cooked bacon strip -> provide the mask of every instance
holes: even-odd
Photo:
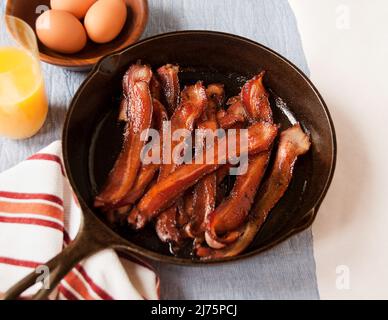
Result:
[[[225,179],[229,174],[231,166],[224,165],[216,172],[217,176],[217,180],[216,201],[216,207],[219,206],[228,194],[229,189],[229,185],[228,181],[230,180],[225,181]]]
[[[130,121],[130,108],[132,89],[136,81],[142,81],[150,83],[150,87],[155,82],[151,80],[155,78],[152,74],[152,70],[147,66],[145,66],[138,64],[136,64],[131,66],[124,76],[122,81],[122,85],[123,95],[120,106],[119,119],[121,121]]]
[[[256,203],[250,213],[249,219],[245,226],[240,231],[241,235],[236,242],[220,250],[216,250],[205,247],[197,247],[196,254],[204,260],[225,258],[235,256],[244,251],[252,242],[265,221],[271,210],[278,202],[282,198],[288,187],[292,178],[294,165],[298,157],[304,154],[309,150],[311,143],[308,135],[304,133],[299,124],[297,124],[283,132],[282,132],[275,161],[269,177],[265,183],[261,188],[256,198]]]
[[[181,94],[181,101],[179,106],[171,118],[171,134],[181,129],[185,129],[191,131],[194,129],[196,122],[202,114],[207,104],[207,98],[205,88],[201,82],[198,82],[194,85],[185,87]],[[160,181],[173,172],[178,165],[173,157],[174,148],[184,141],[184,137],[179,141],[171,141],[171,163],[164,163],[161,168],[159,178]]]
[[[250,159],[249,162],[248,172],[246,174],[237,177],[233,189],[227,199],[222,202],[209,216],[208,224],[206,229],[206,240],[209,246],[217,248],[217,249],[224,246],[220,243],[227,243],[236,239],[233,237],[229,237],[228,233],[237,229],[245,222],[252,205],[259,186],[266,169],[268,163],[270,152],[263,152],[263,153]],[[227,235],[222,238],[220,237],[225,234]]]
[[[241,91],[241,101],[251,123],[253,123],[258,121],[273,122],[273,116],[272,111],[269,100],[269,95],[266,89],[263,84],[263,78],[265,74],[265,70],[258,75],[254,77],[244,85]]]
[[[230,169],[233,167],[229,164],[226,164],[222,166],[216,171],[217,183],[218,184],[220,184],[226,177],[230,173]]]
[[[151,96],[159,102],[162,100],[162,89],[161,85],[159,81],[155,75],[153,75],[151,79],[150,86],[150,88]]]
[[[159,164],[149,163],[151,164],[143,165],[139,172],[139,174],[133,187],[120,202],[115,205],[116,208],[125,207],[129,205],[137,202],[143,195],[146,188],[150,184],[154,177],[160,166]],[[154,128],[159,131],[160,141],[161,145],[164,145],[162,140],[163,136],[162,132],[163,128],[163,123],[168,120],[168,116],[166,111],[164,107],[158,100],[154,98],[153,101],[153,116]]]
[[[151,125],[153,109],[149,85],[152,75],[152,71],[148,66],[140,65],[134,65],[130,67],[125,76],[126,89],[125,94],[127,95],[130,120],[126,124],[124,144],[121,152],[109,176],[106,184],[99,195],[95,198],[95,206],[98,207],[109,205],[113,205],[120,201],[132,187],[136,179],[138,171],[141,165],[140,154],[145,142],[141,140],[141,133],[145,130],[149,129]]]
[[[208,119],[209,120],[214,118],[214,114],[218,108],[220,108],[224,102],[225,98],[225,92],[224,85],[219,83],[214,83],[207,86],[206,93],[209,101],[209,105],[206,111],[206,115]]]
[[[216,183],[216,174],[209,174],[197,183],[194,193],[193,204],[193,212],[192,219],[186,227],[185,226],[185,231],[190,237],[195,238],[199,237],[202,238],[204,237],[205,225],[205,221],[207,220],[207,216],[215,209],[217,184]]]
[[[199,119],[207,105],[207,98],[205,88],[200,81],[196,84],[185,88],[181,94],[181,101],[179,106],[174,113],[171,119],[171,134],[180,129],[193,130],[196,122]],[[157,219],[156,224],[156,231],[160,239],[164,242],[172,241],[176,242],[181,238],[180,231],[177,225],[177,206],[173,204],[173,206],[160,214]],[[164,179],[177,168],[178,165],[176,159],[173,159],[173,154],[174,148],[184,141],[184,137],[179,141],[171,141],[171,153],[170,155],[172,162],[171,164],[163,164],[160,170],[158,181],[162,181]]]
[[[159,77],[161,82],[164,99],[167,105],[167,109],[170,115],[172,115],[176,109],[179,103],[180,87],[178,74],[179,72],[179,66],[170,64],[161,67],[156,71]]]
[[[159,238],[163,242],[169,242],[180,243],[183,239],[182,233],[177,221],[178,219],[178,206],[174,203],[170,208],[160,213],[157,217],[155,225],[155,230]]]
[[[133,187],[120,202],[113,207],[119,208],[133,204],[142,197],[146,188],[150,184],[159,168],[159,165],[151,164],[153,163],[142,166],[139,172],[138,177]]]
[[[125,97],[124,96],[121,100],[119,110],[120,110],[119,113],[118,120],[120,121],[127,122],[128,120],[127,102]]]
[[[167,243],[167,242],[176,244],[180,244],[182,242],[183,238],[179,223],[178,222],[178,208],[175,204],[171,207],[161,213],[157,218],[155,226],[155,230],[158,236],[161,241]]]
[[[217,140],[214,146],[214,158],[219,160],[213,164],[205,163],[199,164],[201,161],[194,159],[194,163],[190,164],[185,164],[179,167],[167,177],[156,184],[149,190],[132,210],[128,218],[128,223],[137,229],[143,228],[151,219],[159,214],[162,210],[167,208],[173,204],[179,196],[201,179],[202,177],[215,171],[233,155],[239,157],[244,154],[257,154],[269,149],[278,131],[278,127],[274,125],[266,123],[258,123],[248,128],[248,141],[247,145],[240,146],[240,130],[236,130],[235,144],[231,143],[231,149],[219,154],[222,148],[218,148],[218,145],[229,145],[228,140],[228,135]],[[200,159],[203,155],[199,155]]]
[[[263,84],[263,79],[265,74],[265,70],[258,75],[253,78],[244,85],[241,91],[241,100],[248,115],[249,119],[253,122],[259,119],[269,122],[272,121],[272,112],[270,108],[268,108],[269,104],[269,95],[265,88]]]
[[[179,202],[179,206],[180,214],[181,218],[183,216],[187,218],[187,220],[191,219],[194,213],[194,187],[186,191],[185,195],[182,202]],[[181,221],[184,222],[186,221]]]
[[[187,235],[182,228],[186,225],[193,215],[194,208],[193,205],[194,198],[193,190],[186,191],[185,197],[181,199],[170,208],[166,210],[157,217],[155,228],[158,236],[161,241],[170,243],[170,249],[174,252],[179,250],[182,243],[185,238],[187,238]]]
[[[266,168],[270,154],[269,151],[262,154],[254,156],[250,158],[248,168],[246,173],[237,177],[234,187],[229,196],[215,211],[210,214],[206,230],[206,239],[209,246],[218,249],[224,246],[222,243],[227,243],[235,240],[236,232],[233,236],[228,234],[241,226],[244,222],[249,213]],[[251,116],[251,122],[264,121],[273,122],[271,109],[268,98],[268,94],[262,83],[262,77],[264,73],[259,74],[245,84],[242,90],[242,96],[249,96],[250,99],[244,99],[244,107]],[[219,237],[223,234],[223,238]]]
[[[205,222],[209,214],[214,210],[216,202],[217,178],[217,173],[211,173],[198,182],[195,186],[193,192],[193,211],[192,218],[185,228],[186,233],[193,238],[204,238]],[[203,117],[204,122],[198,126],[199,129],[210,130],[215,130],[218,128],[218,124],[216,116],[217,109],[221,107],[225,98],[225,92],[223,84],[212,84],[207,87],[206,93],[209,103]]]
[[[188,190],[185,194],[182,208],[180,208],[180,217],[184,216],[183,222],[191,221],[197,221],[198,217],[194,217],[194,203],[196,206],[196,212],[204,212],[204,215],[200,214],[204,219],[215,208],[216,204],[221,202],[225,196],[226,192],[225,187],[221,184],[224,179],[229,173],[229,171],[232,166],[229,164],[225,164],[218,169],[214,174],[207,175],[194,186],[194,190]],[[203,237],[204,226],[202,223],[198,224],[197,222],[194,224],[201,226],[201,232],[195,232],[191,231],[191,223],[186,225],[185,232],[189,237],[194,238],[199,236]],[[197,207],[201,204],[202,208],[206,208],[206,210]],[[204,192],[200,193],[202,189]],[[213,180],[215,175],[215,181]]]
[[[185,230],[189,237],[194,238],[204,238],[205,226],[205,221],[207,221],[209,214],[215,209],[216,201],[217,179],[217,175],[215,172],[206,176],[195,185],[193,193],[193,214],[191,217],[191,221],[186,225]],[[206,93],[208,98],[208,106],[205,111],[202,118],[205,121],[199,125],[197,129],[210,130],[214,131],[218,129],[218,125],[216,117],[216,111],[223,103],[225,95],[224,86],[221,84],[212,84],[207,87]]]
[[[217,117],[220,128],[227,129],[232,128],[242,124],[246,123],[247,119],[247,114],[245,109],[239,97],[233,97],[228,100],[227,104],[229,105],[228,110],[222,110],[217,113]]]
[[[216,115],[217,119],[218,122],[227,115],[227,111],[224,109],[222,109],[218,111]]]

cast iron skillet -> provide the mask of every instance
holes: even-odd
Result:
[[[304,74],[291,63],[273,51],[253,41],[229,34],[205,31],[185,31],[159,35],[142,41],[116,53],[106,56],[94,68],[74,97],[67,115],[62,138],[64,162],[67,175],[83,211],[83,221],[77,238],[60,254],[47,263],[50,270],[51,290],[41,290],[33,297],[37,299],[46,297],[68,271],[82,259],[104,248],[128,251],[133,254],[164,262],[185,265],[203,265],[216,262],[224,262],[241,259],[267,250],[311,225],[330,184],[334,172],[336,156],[336,144],[334,128],[327,107],[317,90]],[[111,168],[121,145],[121,128],[116,121],[122,76],[130,64],[134,63],[139,59],[155,68],[167,63],[177,63],[184,69],[180,77],[184,84],[202,80],[207,84],[214,82],[224,82],[228,96],[237,95],[244,81],[263,69],[267,70],[266,85],[271,90],[271,101],[276,122],[281,123],[283,130],[298,120],[311,136],[312,147],[309,153],[298,160],[291,185],[283,198],[274,209],[253,243],[243,254],[236,257],[207,262],[195,260],[191,256],[175,257],[170,255],[166,246],[161,244],[150,231],[140,236],[128,230],[112,230],[102,219],[102,215],[92,207],[94,195]],[[8,291],[6,299],[15,298],[35,282],[38,274],[32,273]]]

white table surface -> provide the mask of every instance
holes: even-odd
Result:
[[[331,187],[313,226],[314,246],[318,285],[321,298],[352,299],[388,299],[388,165],[388,127],[387,123],[388,117],[388,0],[289,0],[297,18],[305,53],[311,73],[311,78],[318,87],[330,109],[337,132],[338,148],[338,157],[336,173]],[[348,287],[341,285],[341,278],[346,275]]]

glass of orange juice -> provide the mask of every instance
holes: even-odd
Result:
[[[0,23],[0,30],[7,29],[14,41],[7,44],[0,42],[0,136],[7,137],[13,139],[24,139],[35,135],[44,124],[48,110],[48,103],[45,91],[43,77],[40,65],[37,41],[34,32],[28,24],[18,18],[7,16]]]

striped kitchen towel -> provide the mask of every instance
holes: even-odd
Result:
[[[57,141],[33,156],[14,167],[0,174],[0,293],[4,292],[19,280],[49,260],[63,249],[77,234],[81,219],[81,212],[74,198],[64,172],[61,155],[61,143]],[[151,267],[142,262],[136,263],[129,257],[119,256],[112,250],[104,250],[94,255],[77,265],[62,281],[57,287],[53,298],[70,300],[119,299],[159,299],[159,278]],[[37,291],[39,284],[29,289],[24,293],[25,297],[29,297]]]

